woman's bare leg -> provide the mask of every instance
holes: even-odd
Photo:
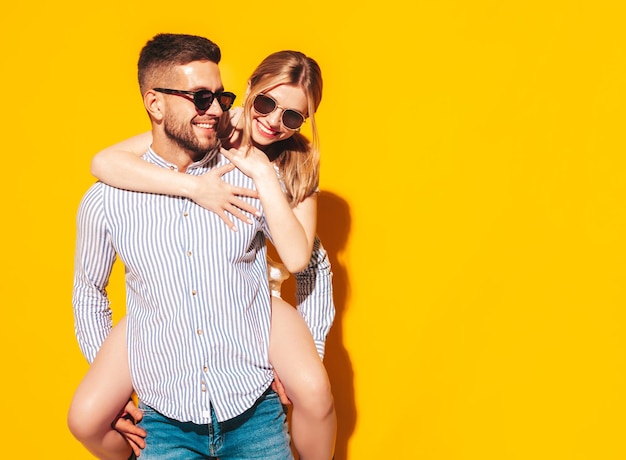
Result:
[[[112,330],[102,346],[84,378],[79,385],[74,395],[68,414],[68,426],[73,435],[96,457],[103,460],[127,460],[131,453],[131,446],[120,433],[112,428],[112,424],[120,412],[126,405],[133,391],[128,363],[126,340],[126,318],[123,318]]]
[[[329,460],[333,457],[336,433],[336,418],[334,404],[329,381],[324,365],[318,354],[309,329],[304,320],[297,310],[280,298],[272,296],[272,317],[269,353],[271,362],[286,391],[287,395],[293,404],[291,418],[291,432],[294,445],[301,460]]]

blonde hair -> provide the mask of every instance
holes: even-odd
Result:
[[[305,136],[297,132],[287,139],[273,143],[266,150],[266,154],[278,167],[290,203],[295,206],[318,190],[320,157],[319,150],[319,137],[314,115],[321,101],[323,84],[320,68],[316,61],[300,52],[287,50],[274,53],[265,58],[254,71],[249,80],[249,88],[243,110],[244,123],[242,141],[242,145],[250,145],[253,107],[254,98],[259,94],[283,84],[299,86],[304,92],[308,101],[307,114],[311,124],[312,141],[308,140]]]

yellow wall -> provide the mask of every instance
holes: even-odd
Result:
[[[1,62],[0,127],[3,137],[1,178],[4,274],[0,278],[0,350],[3,366],[3,446],[13,458],[90,458],[65,429],[65,414],[72,392],[87,368],[73,336],[71,297],[75,211],[80,197],[93,180],[88,171],[90,157],[102,147],[148,127],[135,82],[135,63],[142,44],[158,31],[204,34],[223,46],[223,79],[228,87],[243,96],[245,79],[259,60],[276,49],[297,48],[317,58],[325,73],[325,96],[318,116],[324,147],[320,231],[335,264],[338,317],[329,341],[327,362],[335,392],[340,421],[337,459],[511,460],[516,459],[625,459],[626,295],[626,172],[624,127],[626,123],[626,14],[620,1],[492,0],[286,1],[194,2],[112,0],[95,4],[64,1],[11,2],[0,15]],[[122,272],[117,270],[111,290],[117,312],[124,312]]]

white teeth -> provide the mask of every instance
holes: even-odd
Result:
[[[204,129],[210,129],[214,128],[215,124],[205,123],[196,123],[196,127],[197,126]]]
[[[269,135],[273,135],[276,133],[272,130],[270,130],[260,123],[257,123],[258,126],[261,131]]]

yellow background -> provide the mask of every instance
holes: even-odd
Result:
[[[340,419],[337,460],[388,459],[458,460],[569,459],[626,459],[626,328],[625,159],[626,55],[625,12],[621,1],[553,1],[453,0],[188,2],[111,0],[107,2],[8,2],[0,17],[2,166],[1,180],[4,273],[0,279],[3,420],[3,458],[90,458],[65,428],[65,414],[73,391],[87,367],[74,338],[71,299],[75,211],[82,194],[93,180],[88,171],[91,156],[106,145],[149,127],[135,79],[137,54],[146,40],[159,31],[204,34],[222,46],[224,58],[221,66],[226,87],[243,96],[246,77],[265,54],[290,47],[314,56],[324,69],[325,93],[318,115],[323,147],[320,232],[334,263],[338,316],[328,344],[327,359]],[[116,271],[111,290],[117,315],[124,310],[122,271]]]

